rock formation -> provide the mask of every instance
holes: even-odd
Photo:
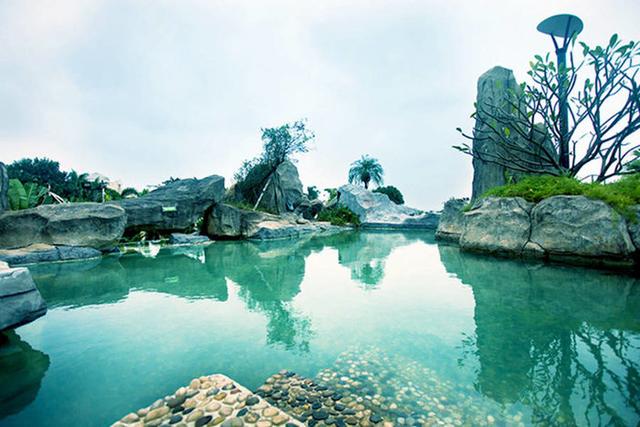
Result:
[[[445,204],[439,221],[437,230],[435,235],[436,239],[448,241],[459,242],[460,237],[464,229],[464,206],[468,203],[468,199],[449,199]]]
[[[180,232],[192,226],[197,220],[205,215],[205,211],[215,204],[221,201],[224,195],[224,178],[216,175],[201,179],[185,179],[172,182],[162,186],[146,195],[132,199],[126,199],[113,202],[113,205],[121,206],[126,212],[127,216],[126,229],[127,233],[132,233],[141,230],[150,230],[163,233],[176,231]]]
[[[348,208],[355,213],[359,217],[363,227],[378,228],[405,228],[428,229],[436,229],[438,224],[438,215],[430,212],[424,214],[420,211],[403,205],[398,205],[391,201],[387,195],[380,193],[375,193],[363,188],[359,186],[349,184],[343,186],[338,189],[339,195],[338,203]]]
[[[15,211],[10,211],[0,214],[0,248],[20,248],[35,244],[46,244],[50,245],[91,247],[97,249],[108,249],[114,247],[123,233],[126,220],[125,210],[115,205],[94,203],[70,203],[68,204],[44,205],[30,209]]]
[[[0,331],[17,327],[30,322],[45,314],[46,312],[46,303],[42,298],[27,268],[6,268],[6,264],[0,267]]]
[[[291,161],[284,161],[276,170],[273,174],[266,189],[260,204],[261,208],[273,213],[280,214],[293,211],[302,200],[304,195],[302,186],[296,166]]]
[[[8,193],[9,179],[6,166],[0,161],[0,214],[4,211],[9,209],[8,197]]]

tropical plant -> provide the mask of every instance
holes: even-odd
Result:
[[[348,177],[349,183],[362,183],[367,190],[371,181],[377,185],[383,185],[383,179],[384,171],[378,160],[368,155],[363,155],[360,159],[353,162],[349,170]]]
[[[594,181],[602,182],[623,172],[640,144],[638,140],[630,141],[629,137],[640,128],[640,87],[638,83],[638,74],[640,67],[640,43],[634,42],[622,43],[614,33],[607,45],[593,48],[582,42],[582,58],[576,64],[572,54],[568,65],[557,65],[548,56],[536,55],[528,73],[530,81],[508,92],[508,96],[496,105],[490,102],[480,105],[476,104],[473,116],[477,123],[471,136],[458,129],[462,135],[474,141],[473,146],[466,144],[453,147],[482,161],[499,165],[509,170],[526,174],[546,174],[575,177],[585,170],[594,171]],[[566,122],[562,120],[565,104],[568,118]],[[588,75],[579,77],[583,70]]]
[[[138,192],[135,188],[131,187],[128,187],[123,189],[120,194],[122,198],[134,198],[139,197],[140,194]]]
[[[7,166],[8,175],[10,179],[17,179],[24,184],[34,182],[42,186],[48,186],[53,193],[64,194],[67,180],[67,173],[61,170],[58,162],[47,158],[25,158],[20,160],[15,161]]]
[[[372,191],[374,192],[381,193],[387,195],[391,201],[398,205],[404,204],[404,199],[402,193],[394,186],[388,185],[390,186],[379,187]]]
[[[325,192],[328,194],[329,198],[329,200],[332,200],[336,198],[338,193],[338,190],[335,188],[325,188],[324,191]]]
[[[8,196],[10,208],[13,210],[20,210],[35,207],[44,202],[48,195],[47,189],[35,183],[22,184],[18,179],[10,179],[7,196]]]
[[[640,150],[636,150],[634,153],[635,158],[630,162],[627,164],[623,173],[624,174],[629,174],[640,173]]]

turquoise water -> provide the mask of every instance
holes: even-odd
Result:
[[[591,270],[480,257],[461,253],[456,247],[436,244],[431,233],[348,233],[337,236],[260,244],[245,242],[216,242],[207,247],[166,248],[153,257],[136,254],[93,261],[36,266],[31,272],[50,309],[44,317],[17,330],[0,350],[0,426],[106,425],[189,382],[192,377],[221,372],[251,388],[257,388],[270,375],[284,368],[309,376],[329,379],[351,374],[366,377],[363,382],[383,389],[388,402],[399,402],[389,416],[417,420],[431,412],[445,424],[637,425],[640,420],[640,282],[636,278]]]

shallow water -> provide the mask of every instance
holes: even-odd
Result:
[[[312,377],[345,384],[346,377],[356,378],[366,394],[374,394],[393,407],[385,414],[395,420],[441,421],[447,424],[635,425],[640,421],[640,281],[632,277],[584,269],[526,263],[461,254],[456,247],[436,244],[431,233],[349,233],[330,237],[268,243],[218,242],[206,247],[164,249],[154,257],[129,255],[85,262],[34,266],[33,276],[50,309],[45,316],[17,330],[0,350],[0,426],[36,425],[106,425],[189,382],[192,377],[221,372],[254,389],[270,375],[284,368]]]

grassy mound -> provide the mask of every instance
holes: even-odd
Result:
[[[583,183],[574,178],[543,175],[531,176],[525,178],[516,183],[493,188],[482,195],[482,197],[521,197],[530,202],[536,203],[548,197],[559,195],[582,195],[592,199],[596,199],[604,201],[620,213],[629,218],[635,217],[630,208],[634,205],[640,204],[640,174],[634,174],[623,177],[617,181],[608,184],[596,183]]]

